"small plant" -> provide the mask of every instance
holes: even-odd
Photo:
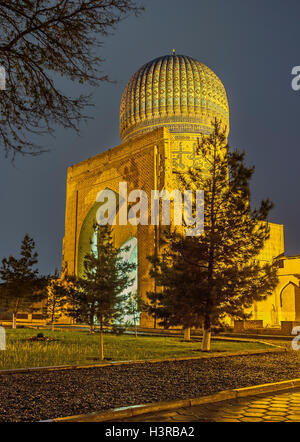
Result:
[[[111,328],[111,331],[113,334],[120,335],[124,334],[125,330],[126,332],[126,327],[116,324],[113,324]]]

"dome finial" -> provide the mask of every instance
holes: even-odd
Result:
[[[172,55],[175,56],[175,49],[172,49]]]

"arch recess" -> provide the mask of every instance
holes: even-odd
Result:
[[[281,321],[299,321],[300,317],[300,289],[298,285],[291,281],[285,284],[280,293]]]
[[[87,214],[82,224],[80,232],[78,244],[77,263],[77,275],[82,277],[84,270],[84,261],[86,254],[90,252],[93,245],[94,240],[95,242],[93,226],[96,222],[96,215],[97,211],[104,202],[95,202]],[[116,197],[117,206],[116,209],[118,213],[118,205],[119,195],[113,191]],[[105,190],[112,190],[107,188]]]

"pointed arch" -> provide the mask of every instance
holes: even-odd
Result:
[[[282,297],[283,292],[289,285],[293,285],[294,287],[298,287],[294,282],[290,281],[289,282],[285,284],[282,288],[280,292],[280,304],[281,308],[283,306]]]
[[[123,302],[123,308],[126,309],[126,303],[130,302],[132,307],[135,302],[134,294],[138,292],[138,240],[136,236],[131,236],[123,243],[120,249],[120,256],[126,261],[132,264],[136,264],[136,269],[131,272],[130,276],[133,280],[133,284],[125,290],[122,294],[122,296],[125,296],[125,300]],[[141,315],[137,314],[129,314],[125,315],[122,319],[125,323],[129,323],[137,325],[139,324],[139,316]]]
[[[290,280],[281,290],[280,295],[281,317],[281,321],[295,321],[300,319],[300,290],[299,286],[295,283]]]
[[[78,244],[77,263],[77,275],[82,277],[84,269],[84,261],[86,254],[90,252],[93,246],[93,242],[95,242],[93,225],[96,223],[96,214],[100,206],[105,203],[101,202],[95,202],[88,212],[82,224],[79,236]],[[115,193],[117,204],[116,210],[118,213],[119,201],[119,196],[116,192],[108,188],[103,189],[105,190],[109,190]]]

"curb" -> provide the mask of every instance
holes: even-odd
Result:
[[[149,404],[145,404],[133,406],[117,408],[101,412],[95,412],[88,414],[77,415],[51,419],[40,422],[106,422],[118,419],[128,418],[149,413],[163,411],[172,410],[180,408],[187,408],[198,405],[220,402],[232,399],[237,399],[249,396],[254,396],[260,394],[292,389],[300,387],[300,378],[291,380],[258,385],[250,387],[229,390],[225,390],[212,395],[182,400],[160,402]]]
[[[120,361],[116,361],[107,363],[84,365],[66,365],[58,366],[36,367],[30,368],[10,369],[0,370],[0,375],[19,374],[23,374],[35,372],[45,372],[63,370],[67,370],[96,368],[117,366],[124,365],[130,365],[150,363],[172,362],[179,361],[199,360],[239,356],[257,355],[262,354],[287,352],[287,349],[282,347],[276,346],[276,349],[265,349],[244,351],[236,352],[220,353],[212,355],[211,354],[207,354],[200,356],[191,356],[170,358],[152,359],[138,360]]]
[[[229,335],[225,334],[221,336],[227,337],[231,337],[231,335],[233,339],[237,338],[238,340],[239,338],[246,339],[253,339],[254,341],[268,339],[266,340],[271,340],[275,341],[277,340],[286,341],[290,341],[291,339],[291,335],[279,335],[273,334],[275,335],[263,334],[243,333],[233,333]]]

